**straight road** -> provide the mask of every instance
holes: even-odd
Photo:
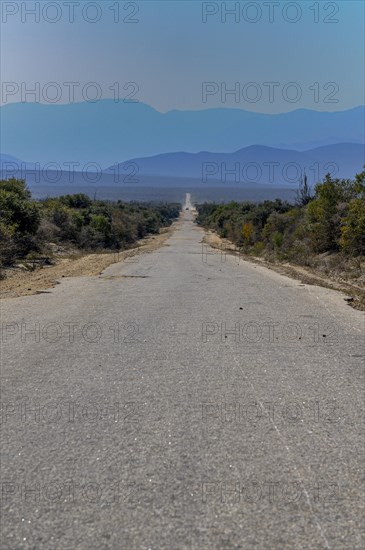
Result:
[[[363,409],[364,315],[348,307],[341,293],[313,286],[307,286],[235,256],[226,256],[202,244],[203,231],[192,222],[192,213],[185,210],[171,237],[158,251],[139,256],[134,263],[114,264],[100,276],[66,279],[42,295],[2,300],[2,366],[1,547],[10,550],[208,550],[363,549]]]

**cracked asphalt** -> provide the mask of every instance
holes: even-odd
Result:
[[[193,223],[191,211],[185,211],[173,234],[159,250],[107,268],[101,276],[70,278],[41,295],[1,300],[1,437],[1,547],[8,550],[208,550],[359,549],[364,547],[363,415],[364,393],[364,314],[349,307],[340,292],[307,285],[202,244],[203,231]]]

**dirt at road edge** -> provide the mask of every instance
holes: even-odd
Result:
[[[16,269],[9,270],[5,279],[0,281],[0,299],[34,295],[42,292],[59,284],[60,280],[65,277],[90,276],[100,275],[107,267],[116,262],[122,262],[142,254],[154,251],[163,245],[181,221],[177,219],[170,227],[162,229],[158,235],[149,236],[137,242],[134,248],[117,253],[111,252],[86,254],[75,259],[71,257],[58,259],[55,265],[47,267],[38,268],[34,271],[27,271]]]
[[[300,283],[320,286],[343,292],[348,295],[347,301],[350,306],[361,311],[365,311],[365,290],[358,285],[335,280],[325,276],[321,273],[318,273],[311,269],[288,263],[273,263],[261,258],[242,254],[243,260],[261,265],[278,273],[300,281]],[[205,233],[202,241],[214,248],[224,249],[227,253],[235,253],[236,246],[228,240],[221,237],[212,231],[204,229]]]

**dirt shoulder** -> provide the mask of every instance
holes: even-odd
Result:
[[[346,300],[350,306],[361,311],[365,311],[365,289],[363,286],[343,281],[339,281],[323,274],[322,272],[318,272],[311,268],[300,266],[286,262],[284,263],[277,262],[277,263],[270,262],[262,258],[249,255],[241,254],[242,259],[254,263],[264,266],[279,273],[300,281],[301,283],[320,286],[343,292],[348,295]],[[214,248],[219,248],[233,254],[236,249],[235,245],[228,240],[220,237],[215,233],[209,230],[205,230],[205,235],[202,241]]]
[[[113,263],[127,261],[135,256],[153,251],[163,245],[173,232],[180,220],[178,220],[169,227],[162,229],[158,235],[149,236],[137,242],[134,248],[119,253],[109,252],[86,254],[75,257],[70,257],[56,258],[54,265],[38,268],[34,271],[27,271],[17,268],[12,268],[5,271],[6,278],[0,281],[0,299],[32,295],[39,293],[58,284],[61,279],[65,277],[90,276],[98,275]]]

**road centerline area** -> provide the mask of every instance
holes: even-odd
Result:
[[[317,286],[298,287],[299,282],[265,268],[223,255],[202,243],[204,232],[195,223],[189,204],[163,247],[139,256],[137,263],[113,263],[100,276],[67,278],[45,294],[1,300],[1,396],[2,444],[1,471],[2,493],[2,541],[5,548],[69,549],[73,548],[164,549],[336,549],[361,548],[364,493],[362,487],[364,314],[347,306],[341,293]]]

